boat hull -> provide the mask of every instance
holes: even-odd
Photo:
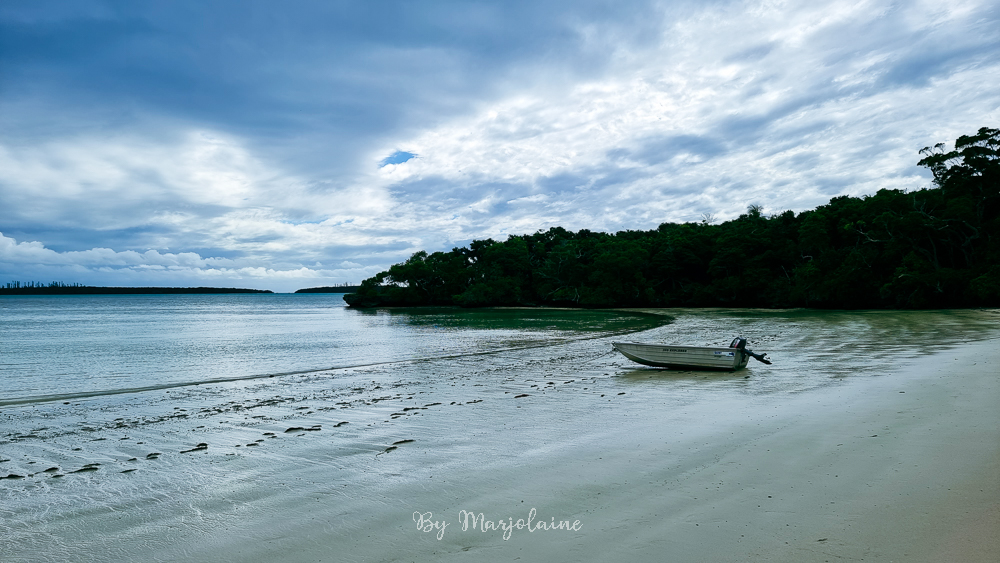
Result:
[[[681,346],[675,345],[613,342],[613,347],[631,360],[647,366],[684,370],[700,370],[733,371],[746,367],[750,356],[738,348]]]

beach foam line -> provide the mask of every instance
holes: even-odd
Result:
[[[14,406],[81,399],[173,389],[177,388],[289,376],[388,365],[492,355],[513,351],[558,346],[583,341],[617,337],[648,330],[652,327],[648,327],[637,330],[625,330],[615,331],[595,336],[570,337],[553,342],[512,347],[500,348],[493,350],[412,358],[357,364],[272,373],[213,378],[195,381],[177,382],[145,386],[60,394],[52,394],[0,399],[0,407]]]

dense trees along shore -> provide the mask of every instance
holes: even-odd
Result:
[[[665,223],[651,231],[624,231],[613,234],[587,231],[571,232],[558,227],[528,235],[509,237],[506,241],[478,240],[449,252],[419,253],[363,282],[359,290],[344,297],[354,307],[405,305],[627,307],[710,307],[919,308],[1000,306],[1000,129],[981,128],[976,135],[959,137],[953,151],[946,152],[942,144],[922,150],[919,164],[933,171],[934,187],[913,192],[885,189],[864,197],[837,196],[827,204],[795,215],[792,211],[767,216],[755,205],[737,219],[716,225],[708,223]]]

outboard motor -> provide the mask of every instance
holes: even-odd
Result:
[[[737,337],[730,343],[730,348],[735,348],[763,363],[769,365],[772,363],[766,357],[766,353],[757,354],[751,351],[746,349],[747,339],[741,337]]]

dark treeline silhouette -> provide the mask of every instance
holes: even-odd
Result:
[[[50,288],[66,288],[87,287],[79,283],[68,284],[61,282],[51,282],[47,284],[40,282],[27,282],[13,281],[5,284],[1,289],[27,289]]]
[[[157,294],[225,294],[248,293],[273,293],[269,290],[264,290],[232,288],[198,287],[101,287],[76,284],[67,284],[60,282],[52,282],[48,284],[36,282],[9,282],[4,287],[0,287],[0,295],[82,295]]]
[[[406,305],[624,307],[699,307],[928,308],[1000,305],[1000,129],[981,128],[976,135],[959,137],[953,151],[945,151],[943,143],[922,150],[919,164],[933,171],[934,187],[913,192],[884,189],[865,197],[838,196],[825,205],[797,214],[789,211],[765,217],[760,206],[752,206],[739,218],[723,223],[664,223],[654,230],[605,233],[583,230],[574,233],[558,227],[528,235],[509,237],[506,241],[478,240],[449,252],[419,253],[362,282],[360,290],[344,297],[351,306]]]

